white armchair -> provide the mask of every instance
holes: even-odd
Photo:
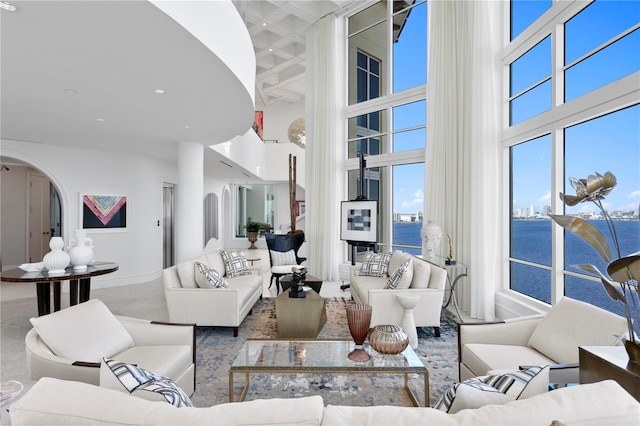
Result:
[[[587,303],[564,297],[545,315],[536,315],[489,323],[480,323],[466,322],[458,325],[459,352],[459,380],[486,375],[490,370],[517,369],[521,366],[539,366],[550,365],[550,383],[579,383],[578,347],[587,345],[602,346],[620,345],[618,336],[624,335],[626,331],[626,319]]]
[[[45,316],[30,319],[34,327],[27,334],[25,339],[28,368],[31,380],[37,380],[43,377],[52,377],[67,380],[78,381],[98,385],[100,381],[100,361],[105,357],[137,365],[147,370],[170,379],[175,383],[188,395],[194,394],[195,386],[195,367],[196,363],[195,324],[173,324],[113,315],[99,299],[93,299],[88,301]]]

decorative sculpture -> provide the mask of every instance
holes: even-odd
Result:
[[[292,281],[292,285],[289,292],[289,298],[306,298],[306,293],[303,288],[302,282],[303,282],[307,272],[307,268],[305,267],[297,268],[292,266],[293,277]]]
[[[452,237],[448,234],[447,234],[449,245],[449,253],[445,262],[446,265],[455,265],[456,263],[455,259],[454,261],[453,258],[453,246]]]

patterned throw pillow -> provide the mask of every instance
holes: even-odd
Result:
[[[411,260],[408,260],[403,263],[395,270],[387,283],[383,289],[396,289],[401,280],[403,275],[407,269]]]
[[[532,396],[545,392],[548,388],[548,376],[549,366],[544,367],[532,367],[523,371],[515,371],[497,375],[491,375],[468,379],[462,382],[455,384],[445,392],[438,402],[433,406],[437,409],[452,414],[467,408],[479,408],[485,405],[494,404],[501,404],[515,400]]]
[[[219,272],[212,268],[200,262],[196,261],[194,262],[195,268],[195,280],[199,288],[228,288],[228,285],[224,279]]]
[[[220,252],[225,265],[226,272],[226,276],[230,278],[243,275],[247,275],[251,273],[248,262],[243,251],[237,250],[224,250],[223,248]]]
[[[158,375],[133,365],[110,359],[103,359],[104,363],[108,366],[111,371],[130,394],[139,391],[147,391],[161,394],[167,402],[177,407],[193,407],[194,405],[184,391],[169,379]]]
[[[294,250],[290,250],[286,252],[281,252],[270,250],[271,259],[273,264],[271,266],[277,266],[296,265],[297,263],[295,254]]]
[[[381,254],[369,252],[365,257],[361,270],[358,274],[362,276],[367,276],[382,277],[387,276],[388,268],[389,261],[391,257],[391,253],[385,253]]]

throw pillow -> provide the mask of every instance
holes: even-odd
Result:
[[[451,414],[467,408],[478,408],[490,404],[501,404],[515,400],[522,399],[548,391],[548,378],[549,366],[544,367],[532,367],[522,371],[514,371],[496,375],[483,376],[466,380],[454,385],[446,391],[433,407]]]
[[[361,270],[359,275],[364,276],[384,277],[387,276],[388,270],[389,261],[391,257],[391,253],[385,253],[381,254],[369,252],[365,257]]]
[[[110,357],[134,345],[133,339],[122,324],[99,299],[92,299],[86,302],[43,316],[29,319],[33,326],[42,340],[51,350],[55,355],[72,361],[99,362],[105,356]]]
[[[281,252],[270,250],[270,254],[272,263],[272,266],[279,266],[296,265],[297,263],[295,253],[293,249],[286,252]]]
[[[180,286],[183,288],[196,288],[197,286],[195,281],[194,268],[194,261],[186,261],[184,262],[179,262],[176,266],[177,272],[180,282]]]
[[[199,288],[227,288],[228,284],[226,282],[219,272],[212,268],[200,262],[194,262],[195,268],[195,280]]]
[[[486,384],[479,378],[472,378],[456,384],[449,388],[445,392],[438,402],[432,407],[451,414],[456,413],[464,409],[479,408],[486,405],[497,404],[503,404],[515,400],[515,398],[504,394],[491,386]]]
[[[226,276],[230,278],[243,275],[247,275],[251,273],[248,262],[243,251],[237,250],[224,250],[224,249],[220,251],[225,265],[226,272]]]
[[[396,289],[401,281],[403,276],[409,265],[410,259],[402,264],[395,270],[385,286],[384,289]]]
[[[127,391],[132,394],[139,391],[150,392],[160,394],[168,402],[177,407],[193,407],[194,405],[182,389],[166,377],[160,376],[134,365],[125,363],[110,359],[103,358],[103,362],[109,369]]]

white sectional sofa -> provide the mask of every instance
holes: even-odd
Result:
[[[371,327],[381,324],[392,324],[399,325],[403,315],[403,310],[397,299],[397,296],[418,296],[419,300],[413,311],[414,320],[417,327],[434,327],[436,336],[440,336],[440,317],[444,296],[447,274],[446,270],[409,254],[397,250],[393,252],[389,261],[388,273],[381,277],[361,275],[362,263],[351,268],[350,284],[351,294],[355,302],[371,305],[372,309]],[[409,259],[409,266],[397,288],[393,289],[384,289],[395,269]]]
[[[321,396],[285,399],[266,399],[224,404],[205,408],[175,407],[163,401],[150,401],[122,392],[84,383],[43,378],[10,407],[11,424],[15,426],[24,425],[87,425],[100,424],[123,425],[416,425],[551,425],[554,421],[569,425],[640,425],[640,404],[615,382],[610,380],[591,384],[560,389],[500,405],[488,405],[475,409],[466,409],[451,415],[433,408],[398,407],[390,406],[358,407],[324,405]]]
[[[162,274],[166,299],[171,323],[194,323],[198,326],[210,326],[233,327],[234,336],[238,336],[238,328],[244,319],[251,311],[256,301],[262,297],[263,285],[263,277],[259,268],[251,268],[251,274],[229,277],[219,249],[205,252],[206,253],[191,261],[183,262],[163,270]],[[200,288],[196,282],[196,275],[195,265],[196,261],[209,266],[224,275],[228,288]]]

